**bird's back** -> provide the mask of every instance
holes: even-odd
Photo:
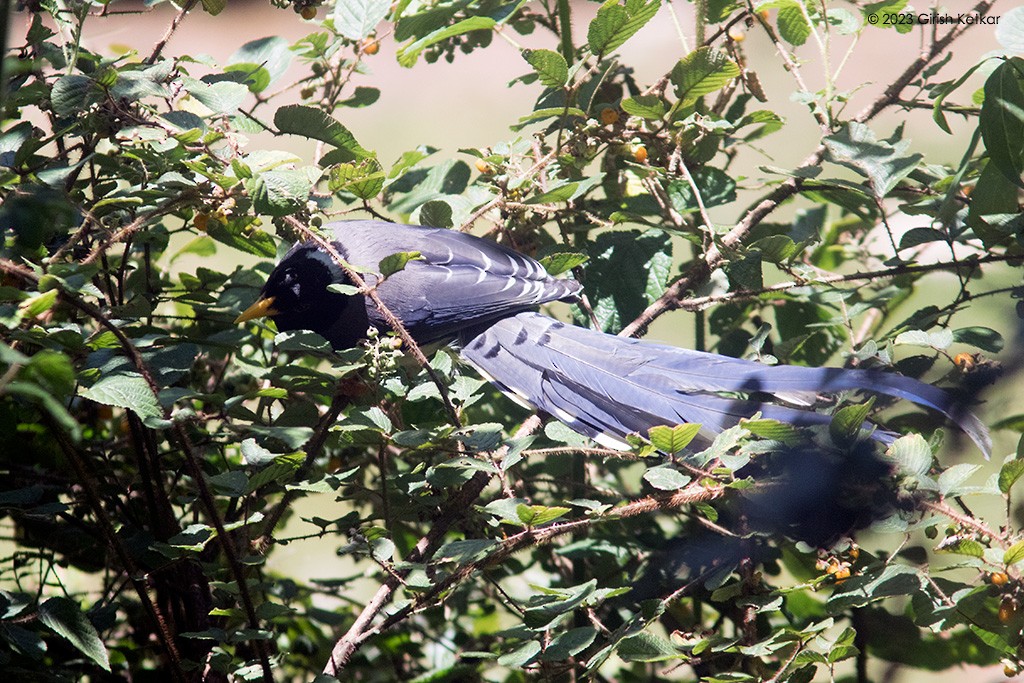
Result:
[[[551,301],[575,299],[580,288],[577,282],[552,278],[537,261],[491,241],[453,230],[412,226],[373,221],[345,221],[330,225],[334,242],[343,257],[351,264],[368,271],[379,272],[381,260],[399,252],[418,252],[421,256],[379,283],[377,290],[383,301],[404,323],[418,341],[428,342],[457,336],[480,326]],[[387,327],[372,301],[366,300],[369,319],[383,329]],[[378,283],[375,275],[368,275],[369,284]]]

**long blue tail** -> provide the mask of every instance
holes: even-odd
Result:
[[[787,402],[812,402],[815,396],[851,390],[861,390],[908,400],[938,411],[958,425],[988,457],[992,446],[987,430],[977,417],[939,388],[892,373],[867,370],[775,366],[615,336],[561,323],[538,313],[528,312],[501,320],[466,342],[461,355],[508,395],[545,412],[607,446],[624,448],[626,435],[635,432],[645,436],[652,426],[700,422],[706,440],[759,411],[764,417],[799,426],[829,424],[830,416],[811,410],[722,395],[730,393],[774,395]],[[876,429],[874,437],[886,443],[896,438],[892,433]]]

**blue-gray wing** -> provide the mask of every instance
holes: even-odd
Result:
[[[422,342],[455,336],[464,331],[551,301],[575,299],[581,288],[576,281],[552,278],[536,260],[493,242],[457,231],[382,223],[375,221],[350,221],[332,224],[335,244],[350,263],[371,271],[377,271],[381,260],[394,253],[415,251],[421,254],[421,259],[410,261],[403,270],[392,275],[379,284],[378,291],[384,302],[405,324],[411,333]],[[373,321],[377,311],[368,311]]]
[[[942,390],[909,378],[884,372],[790,366],[766,366],[758,363],[613,336],[567,325],[535,313],[524,313],[498,322],[467,343],[461,355],[509,395],[546,412],[605,445],[620,447],[629,433],[645,434],[654,425],[700,423],[705,441],[759,411],[765,417],[800,426],[829,423],[829,415],[785,405],[777,405],[750,398],[733,398],[726,394],[793,396],[815,396],[849,390],[862,390],[909,400],[938,411],[950,418],[988,455],[991,445],[984,425]],[[872,436],[887,443],[896,435],[877,429]]]

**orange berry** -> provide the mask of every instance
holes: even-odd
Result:
[[[973,354],[962,352],[953,357],[953,363],[963,370],[967,371],[973,368],[976,360]]]
[[[618,122],[620,117],[618,111],[611,107],[607,107],[600,112],[600,119],[604,125],[612,125]]]
[[[1006,598],[1001,603],[998,612],[998,618],[1001,623],[1005,624],[1011,621],[1016,614],[1018,607],[1012,599]]]
[[[380,44],[378,40],[369,37],[364,39],[360,45],[361,52],[368,55],[373,55],[378,53],[380,48]]]
[[[639,163],[645,163],[648,157],[648,153],[646,148],[643,144],[633,145],[632,154],[635,161]]]
[[[307,20],[311,20],[317,17],[317,8],[314,6],[307,6],[309,5],[303,7],[300,11],[300,15],[303,19]]]
[[[1007,573],[1003,572],[994,572],[989,575],[989,579],[990,583],[996,586],[1002,586],[1006,585],[1009,581],[1009,577]]]
[[[477,158],[475,162],[475,166],[481,174],[489,175],[494,172],[494,168],[485,160],[481,158]]]
[[[741,27],[733,25],[735,26],[730,27],[728,31],[728,36],[732,41],[737,42],[742,42],[745,38],[745,31]]]
[[[196,213],[193,219],[193,224],[195,228],[201,232],[206,232],[208,227],[209,215],[208,213],[203,212],[201,213]]]

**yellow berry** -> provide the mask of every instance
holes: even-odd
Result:
[[[742,42],[745,38],[745,31],[741,27],[733,25],[735,26],[730,27],[728,31],[728,36],[732,41],[737,42]]]
[[[478,158],[475,162],[475,166],[481,174],[489,175],[493,173],[494,171],[493,167],[482,158]]]
[[[317,17],[317,8],[314,6],[307,6],[309,5],[303,7],[300,11],[300,15],[303,19],[307,20],[311,20]]]
[[[618,122],[620,117],[618,111],[611,107],[609,107],[602,110],[600,114],[600,119],[604,125],[612,125]]]

